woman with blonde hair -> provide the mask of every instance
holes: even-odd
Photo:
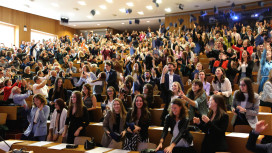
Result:
[[[126,118],[127,113],[125,108],[122,102],[119,98],[115,98],[112,106],[112,110],[109,110],[106,115],[104,119],[103,124],[104,134],[103,134],[101,143],[103,147],[117,148],[121,149],[120,145],[119,147],[113,144],[117,144],[115,142],[120,142],[121,141],[120,139],[125,136],[126,132],[125,126]],[[114,142],[111,141],[116,141]]]

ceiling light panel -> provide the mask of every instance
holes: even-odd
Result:
[[[140,15],[144,15],[144,12],[142,11],[136,12]]]
[[[131,7],[135,5],[131,2],[129,2],[125,4],[128,4],[126,5]]]
[[[78,4],[82,5],[86,5],[86,2],[84,1],[78,1]]]
[[[109,3],[113,3],[113,0],[105,0]]]
[[[98,6],[102,9],[106,9],[108,8],[104,5],[103,5]]]
[[[167,12],[171,12],[171,8],[165,8],[166,13]]]
[[[118,10],[121,12],[124,13],[126,12],[126,9],[124,8],[122,8]]]
[[[150,5],[145,7],[149,10],[152,10],[154,8]]]

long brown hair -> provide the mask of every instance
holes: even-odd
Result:
[[[72,116],[72,111],[75,104],[76,106],[76,110],[75,115],[76,117],[80,117],[83,116],[83,109],[84,105],[83,103],[82,96],[81,92],[77,91],[73,91],[72,94],[72,95],[75,94],[76,96],[76,102],[74,105],[72,102],[72,97],[70,100],[69,105],[68,116],[69,118],[71,114]]]
[[[180,108],[181,106],[179,117],[180,121],[181,120],[185,118],[188,118],[188,110],[186,106],[184,104],[181,99],[177,98],[176,98],[171,101],[171,105],[174,105],[175,104],[179,106]],[[171,117],[175,118],[176,117],[173,113],[171,108],[170,110],[170,113],[169,113]]]
[[[240,81],[240,82],[243,81],[244,81],[245,85],[247,86],[248,98],[248,102],[253,103],[254,105],[255,101],[254,97],[254,91],[252,86],[252,82],[251,79],[250,79],[246,77],[244,79],[243,77]],[[246,100],[245,97],[244,93],[241,90],[241,89],[238,91],[237,91],[234,97],[235,97],[235,100],[242,102],[240,101],[244,101]]]
[[[54,97],[58,95],[55,94],[57,94],[58,88],[58,81],[61,80],[62,80],[62,84],[59,91],[60,92],[60,96],[59,94],[60,98],[65,99],[65,94],[66,94],[68,93],[64,93],[64,89],[63,86],[64,82],[63,82],[62,78],[58,77],[55,81],[54,86],[52,97],[51,98],[50,96],[51,100],[55,100]]]
[[[91,85],[86,83],[86,84],[83,85],[83,87],[84,87],[88,90],[88,94],[86,95],[82,90],[82,94],[85,98],[85,96],[92,97]]]
[[[222,72],[223,73],[220,79],[220,83],[224,83],[226,76],[225,70],[221,67],[219,67],[215,69],[220,69]],[[216,83],[218,82],[216,81],[219,81],[217,77],[218,76],[215,76],[213,82]]]
[[[216,112],[212,112],[214,111],[210,109],[209,114],[208,112],[208,116],[210,119],[213,115],[213,113],[216,113],[214,120],[219,120],[225,113],[226,115],[227,108],[226,110],[226,105],[225,105],[223,96],[219,95],[214,95],[210,98],[214,98],[213,99],[217,105],[217,107]]]
[[[195,100],[199,97],[204,93],[206,93],[203,87],[203,82],[202,84],[201,80],[195,79],[194,81],[193,79],[192,86],[194,84],[198,85],[200,89],[198,90],[196,94],[195,95],[192,89],[192,87],[189,89],[187,93],[188,97],[189,98],[193,100]]]
[[[132,111],[131,114],[132,120],[134,123],[137,119],[137,112],[138,110],[136,106],[136,99],[139,97],[141,97],[143,102],[143,105],[141,109],[141,115],[140,119],[144,119],[142,120],[145,121],[148,119],[148,114],[150,114],[150,112],[149,112],[147,103],[143,95],[141,94],[137,95],[136,95],[133,101]]]
[[[116,101],[119,102],[120,106],[120,118],[124,119],[125,121],[126,119],[127,111],[126,110],[121,99],[117,98],[115,98],[113,103],[112,108],[114,106],[114,102]],[[115,108],[110,109],[113,111],[109,111],[109,113],[113,113],[111,115],[110,121],[111,119],[113,123],[116,124],[116,113],[114,109]]]

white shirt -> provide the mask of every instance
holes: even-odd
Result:
[[[37,123],[37,121],[39,114],[40,110],[39,107],[35,113],[34,122],[35,123]]]
[[[174,73],[171,75],[170,72],[168,72],[169,78],[169,90],[173,91],[172,90],[173,79]]]
[[[45,96],[46,99],[48,96],[48,88],[46,84],[44,87],[43,87],[39,89],[36,89],[39,84],[36,84],[36,82],[33,86],[33,94],[35,95],[36,94],[40,94]]]
[[[180,140],[176,145],[175,147],[188,147],[193,146],[193,141],[192,144],[188,144],[184,138],[180,139]],[[173,132],[173,136],[171,140],[171,144],[178,135],[180,131],[179,130],[178,125],[180,121],[181,120],[178,120],[175,125]]]
[[[241,72],[246,72],[246,69],[248,66],[247,62],[246,64],[244,63],[242,63],[241,66],[240,65],[237,69],[239,72],[241,68]]]
[[[111,111],[112,109],[112,107],[114,100],[110,101],[108,99],[108,104],[107,102],[106,107],[109,107]]]

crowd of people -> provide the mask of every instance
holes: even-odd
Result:
[[[268,21],[257,21],[254,26],[245,25],[238,23],[231,27],[217,25],[212,27],[194,24],[192,29],[177,28],[179,30],[169,31],[163,23],[157,31],[152,32],[150,28],[146,31],[117,34],[112,34],[106,30],[106,35],[99,35],[91,32],[86,36],[75,34],[71,40],[68,35],[59,38],[40,41],[22,42],[19,47],[9,48],[1,44],[0,61],[0,75],[1,91],[4,95],[3,103],[13,103],[23,106],[27,115],[28,125],[22,137],[27,140],[40,140],[56,141],[61,137],[66,137],[67,143],[74,143],[74,137],[85,135],[86,127],[95,117],[92,112],[100,101],[104,117],[101,119],[105,133],[102,138],[101,145],[105,147],[120,147],[126,150],[137,150],[138,144],[149,143],[148,129],[151,124],[151,115],[149,110],[155,107],[154,94],[159,94],[164,103],[164,109],[161,115],[161,124],[164,128],[160,141],[156,150],[164,149],[164,152],[186,152],[191,153],[195,152],[193,145],[193,138],[189,131],[189,125],[197,127],[205,133],[205,137],[202,143],[201,153],[227,152],[228,148],[225,136],[229,121],[227,111],[233,111],[236,115],[232,126],[247,125],[256,131],[252,133],[253,137],[265,128],[263,121],[259,124],[257,116],[259,111],[259,106],[265,106],[272,107],[272,91],[271,36],[272,20]],[[170,145],[163,149],[163,143],[168,132],[168,128],[171,128],[172,139]],[[258,93],[254,92],[253,85],[253,72],[258,73],[258,80],[259,86]],[[70,81],[74,88],[68,90],[63,87],[65,80]],[[28,106],[25,99],[33,94],[33,106]],[[207,68],[199,60],[204,57],[209,61]],[[233,93],[234,84],[238,84],[240,88]],[[47,133],[47,118],[50,118],[50,127]],[[207,81],[207,76],[214,76],[212,81]],[[30,84],[28,80],[33,80],[35,84]],[[101,98],[105,93],[106,99]],[[133,99],[131,105],[129,97]],[[189,90],[184,88],[189,85]],[[185,82],[185,78],[190,78]]]

